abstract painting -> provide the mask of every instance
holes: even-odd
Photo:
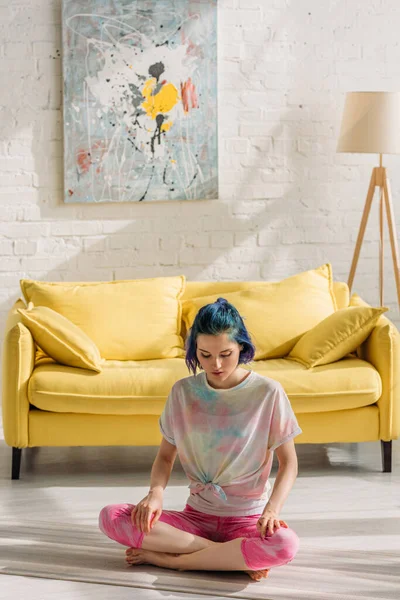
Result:
[[[64,174],[65,202],[85,203],[212,199],[218,197],[217,90],[217,0],[63,0],[64,150]]]

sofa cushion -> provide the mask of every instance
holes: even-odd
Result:
[[[21,286],[25,299],[37,306],[46,306],[56,311],[67,318],[84,331],[94,342],[98,348],[102,357],[111,360],[144,360],[179,357],[184,356],[183,341],[180,335],[181,325],[181,305],[180,300],[185,284],[184,276],[135,280],[96,282],[44,282],[29,280],[21,280]]]
[[[183,359],[164,359],[148,361],[103,361],[101,374],[97,374],[53,363],[43,364],[35,368],[28,384],[28,396],[30,403],[40,409],[55,412],[64,412],[98,414],[161,414],[166,399],[174,383],[179,379],[189,375]]]
[[[150,361],[104,361],[102,373],[97,374],[52,363],[36,367],[29,382],[28,395],[30,403],[42,410],[56,412],[99,414],[137,414],[160,415],[172,386],[179,379],[189,375],[183,359],[165,359]],[[311,371],[296,362],[285,359],[277,359],[253,362],[250,366],[257,372],[280,382],[287,391],[295,413],[320,412],[348,409],[370,405],[377,401],[381,394],[381,383],[379,373],[368,363],[356,358],[347,358],[338,362],[316,368]]]
[[[47,307],[36,307],[30,302],[27,309],[17,309],[25,326],[29,329],[36,343],[51,357],[61,364],[101,372],[101,357],[98,349],[92,340],[76,325],[62,315]]]
[[[349,301],[350,297],[348,284],[346,282],[334,281],[333,284],[333,292],[335,296],[337,307],[337,309],[347,308],[349,305]]]
[[[389,308],[383,307],[376,308],[359,306],[361,307],[349,307],[337,311],[322,321],[303,335],[291,351],[287,358],[298,362],[309,368],[334,362],[355,351],[360,344],[365,341],[380,317]]]
[[[220,295],[225,293],[245,290],[261,286],[270,283],[263,280],[259,281],[187,281],[184,292],[182,296],[182,302],[198,297],[216,294]],[[333,281],[332,287],[338,309],[349,307],[349,288],[346,282],[337,281]]]
[[[379,373],[370,363],[355,357],[348,357],[330,364],[317,367],[311,370],[298,363],[284,358],[253,362],[258,373],[279,381],[284,388],[290,399],[295,413],[310,413],[352,409],[373,404],[379,399],[382,393],[382,385]]]
[[[302,335],[325,318],[335,312],[337,307],[332,288],[332,273],[330,263],[316,269],[304,272],[278,282],[266,282],[262,285],[251,289],[234,292],[223,293],[223,297],[234,305],[241,315],[256,347],[255,360],[270,358],[278,358],[287,355]],[[187,331],[192,325],[195,317],[200,308],[217,300],[218,294],[190,299],[183,303],[183,316]]]

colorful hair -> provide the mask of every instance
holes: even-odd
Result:
[[[197,338],[199,334],[212,335],[216,336],[227,332],[229,338],[234,341],[243,346],[239,356],[239,364],[249,363],[253,360],[255,353],[255,347],[252,342],[243,320],[237,309],[224,298],[218,298],[216,302],[208,304],[200,309],[197,314],[186,340],[186,354],[185,361],[188,368],[195,376],[197,369],[201,367],[197,357]]]

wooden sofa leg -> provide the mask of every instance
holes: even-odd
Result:
[[[22,453],[22,449],[13,447],[12,450],[12,480],[19,480],[20,474],[21,457]]]
[[[392,472],[392,441],[382,441],[381,439],[381,448],[382,462],[382,466],[383,472]]]

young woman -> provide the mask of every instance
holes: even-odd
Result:
[[[278,516],[297,476],[297,459],[293,438],[302,432],[284,390],[278,382],[241,367],[253,359],[255,350],[243,321],[236,308],[221,297],[215,303],[205,306],[198,312],[186,342],[186,364],[193,375],[180,380],[174,384],[160,419],[160,427],[163,438],[152,468],[149,494],[137,504],[110,505],[102,509],[99,520],[100,529],[110,538],[128,547],[126,554],[126,563],[133,565],[146,563],[177,570],[245,570],[255,581],[267,576],[268,569],[291,562],[300,545],[296,533]],[[177,454],[190,482],[190,495],[183,511],[163,510],[163,497]],[[275,450],[277,455],[279,467],[272,494],[268,480]]]

